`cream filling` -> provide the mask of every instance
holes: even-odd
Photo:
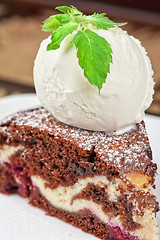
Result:
[[[73,197],[80,193],[87,187],[88,183],[93,183],[96,185],[100,186],[102,188],[106,188],[107,186],[107,190],[106,190],[109,194],[109,200],[112,201],[117,201],[118,196],[120,196],[120,192],[116,190],[120,182],[120,180],[116,180],[111,185],[111,182],[104,176],[86,177],[88,178],[82,179],[81,179],[73,185],[68,187],[66,187],[60,186],[53,190],[45,186],[46,181],[45,181],[41,178],[37,176],[32,176],[31,178],[34,185],[38,187],[43,195],[44,195],[54,206],[56,201],[56,207],[61,208],[65,208],[65,210],[70,211],[77,211],[81,210],[78,205],[74,203],[80,200],[75,200],[71,205],[72,199]]]
[[[107,178],[104,176],[87,177],[86,179],[80,179],[78,182],[71,186],[67,187],[60,186],[55,189],[51,189],[45,186],[46,182],[38,176],[32,176],[31,178],[34,185],[38,187],[43,196],[54,206],[70,212],[77,212],[80,210],[87,209],[89,210],[104,222],[114,226],[119,226],[123,229],[119,216],[115,217],[111,217],[110,214],[106,214],[102,209],[102,204],[97,204],[92,201],[84,199],[75,199],[72,203],[72,198],[78,194],[85,189],[88,183],[93,183],[101,187],[106,187],[107,186],[106,191],[110,197],[109,201],[116,201],[118,196],[121,194],[117,190],[117,186],[121,183],[121,179],[116,179],[114,183],[109,182]],[[134,236],[138,236],[142,240],[152,240],[150,239],[158,240],[158,228],[154,213],[152,213],[152,209],[146,209],[145,213],[143,217],[137,217],[137,215],[133,216],[135,220],[144,227],[139,229],[133,232],[129,232]]]
[[[19,150],[23,150],[25,148],[21,145],[19,145],[15,147],[16,146],[5,145],[1,147],[0,148],[0,164],[4,163],[5,162],[9,162],[9,158]]]
[[[142,217],[135,215],[133,217],[134,221],[135,221],[141,224],[142,228],[139,229],[135,231],[135,235],[136,234],[141,237],[142,240],[159,240],[159,236],[158,229],[157,221],[155,217],[155,213],[152,212],[152,209],[146,209],[144,213],[144,216]]]

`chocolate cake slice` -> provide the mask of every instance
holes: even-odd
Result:
[[[31,204],[43,209],[51,216],[55,216],[80,228],[84,231],[93,234],[103,240],[158,240],[158,229],[155,215],[159,208],[154,195],[152,194],[151,189],[154,185],[154,181],[156,170],[156,165],[152,161],[152,154],[147,135],[144,122],[139,123],[131,130],[122,134],[109,136],[102,132],[93,132],[72,127],[59,122],[48,112],[42,107],[20,112],[8,118],[0,124],[0,192],[8,194],[11,193],[17,193],[24,197],[29,197]]]

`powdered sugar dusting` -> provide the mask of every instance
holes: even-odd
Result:
[[[68,141],[73,141],[76,146],[83,149],[83,151],[91,151],[93,148],[97,155],[102,161],[118,170],[122,173],[133,170],[144,172],[147,166],[151,164],[151,151],[149,146],[149,142],[145,128],[144,122],[137,124],[135,128],[123,134],[117,135],[108,136],[105,132],[95,132],[84,130],[67,125],[64,124],[58,121],[47,111],[43,108],[37,108],[28,111],[20,112],[15,115],[9,120],[11,124],[16,124],[16,126],[27,126],[31,128],[37,128],[41,131],[46,130],[48,134],[53,136],[56,138],[62,138]],[[6,132],[5,122],[0,129],[0,133],[4,128]]]
[[[134,167],[134,170],[145,171],[146,165],[149,164],[150,160],[149,155],[150,151],[149,142],[145,128],[145,126],[143,122],[136,126],[136,129],[132,130],[121,135],[116,135],[109,137],[103,138],[103,140],[99,141],[98,142],[96,146],[95,150],[104,161],[107,159],[108,162],[114,164],[117,168],[122,170],[127,173],[127,169],[129,169]]]

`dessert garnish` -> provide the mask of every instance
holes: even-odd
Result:
[[[113,27],[117,26],[121,26],[126,23],[116,23],[112,21],[107,18],[105,13],[97,14],[97,13],[87,16],[81,12],[77,10],[74,6],[69,7],[65,6],[55,7],[64,14],[59,14],[51,16],[46,20],[44,22],[42,29],[45,31],[53,31],[51,38],[52,42],[47,46],[47,51],[59,49],[61,43],[66,36],[75,32],[76,32],[71,42],[77,49],[77,56],[79,60],[79,64],[84,71],[84,75],[92,85],[93,84],[98,87],[99,91],[101,90],[102,84],[106,81],[107,73],[110,73],[110,63],[112,63],[112,50],[110,45],[106,39],[100,36],[90,29],[102,29],[106,30]]]

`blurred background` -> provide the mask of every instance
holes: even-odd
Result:
[[[0,0],[0,98],[9,95],[21,93],[35,93],[32,73],[34,60],[39,47],[40,42],[50,34],[41,31],[41,24],[45,19],[56,12],[54,8],[61,5],[73,5],[85,13],[90,14],[94,12],[100,13],[104,12],[113,20],[119,22],[124,21],[129,23],[122,28],[126,30],[132,35],[141,40],[143,46],[147,49],[148,54],[151,59],[154,71],[155,89],[155,93],[153,102],[151,106],[146,112],[157,115],[160,115],[160,5],[158,0],[129,0],[76,0],[71,1],[59,0]]]

